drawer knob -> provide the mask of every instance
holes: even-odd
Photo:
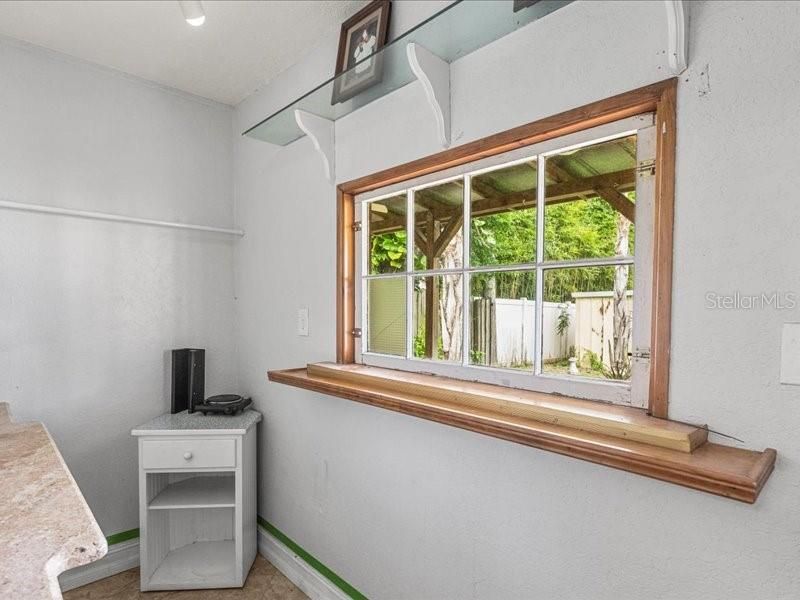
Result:
[[[192,452],[188,451],[183,454],[183,458],[188,461],[189,460],[191,460],[193,456]]]

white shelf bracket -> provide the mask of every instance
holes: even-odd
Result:
[[[438,136],[443,147],[447,148],[450,144],[451,127],[450,106],[450,65],[444,60],[419,44],[411,42],[407,46],[407,56],[411,70],[422,84],[428,102],[433,112],[436,121]]]
[[[311,139],[316,150],[321,156],[323,160],[324,169],[326,178],[333,184],[335,176],[335,134],[334,121],[299,109],[295,109],[295,119],[300,129]]]
[[[665,5],[667,16],[668,40],[668,57],[669,65],[676,76],[682,73],[688,67],[688,11],[683,0],[665,0]]]

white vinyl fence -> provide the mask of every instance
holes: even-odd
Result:
[[[609,367],[609,341],[613,339],[613,291],[573,293],[573,302],[566,304],[545,302],[543,316],[543,362],[549,362],[569,358],[572,352],[581,361],[589,351],[593,353]],[[535,301],[497,298],[491,307],[491,301],[483,299],[473,299],[474,313],[484,313],[473,321],[473,326],[484,331],[474,345],[487,356],[492,350],[495,354],[495,364],[517,366],[532,363],[534,348],[534,329]],[[564,311],[567,315],[569,323],[562,336],[558,332],[559,317]],[[627,314],[632,312],[632,292],[627,292]],[[494,329],[488,321],[494,318]]]
[[[578,360],[583,359],[586,352],[591,351],[600,358],[606,366],[610,365],[609,341],[613,339],[613,291],[601,291],[599,292],[581,292],[572,294],[576,309],[576,318],[574,322],[575,344]],[[629,290],[626,294],[626,307],[628,315],[632,315],[633,305],[633,292]]]
[[[543,362],[549,362],[568,358],[572,350],[580,361],[589,350],[608,363],[608,341],[613,337],[612,291],[573,294],[573,303],[544,302],[543,325]],[[532,363],[534,354],[535,301],[526,299],[496,299],[472,298],[472,352],[478,353],[490,364],[521,366]],[[405,352],[405,280],[391,279],[372,280],[369,290],[370,309],[368,314],[369,326],[368,346],[371,351],[403,356]],[[559,316],[565,312],[568,318],[568,326],[561,336],[558,332]],[[421,312],[424,299],[418,293],[416,300]],[[632,292],[628,292],[628,311],[632,311]]]
[[[486,331],[485,339],[477,340],[474,347],[483,348],[482,352],[488,356],[493,337],[496,348],[496,364],[517,366],[532,363],[534,351],[535,301],[526,299],[510,299],[496,298],[494,304],[495,334],[490,333],[492,327],[483,327]],[[573,324],[575,320],[575,304],[545,302],[543,317],[543,361],[549,361],[567,357],[570,347],[575,345]],[[559,318],[562,312],[566,312],[570,324],[560,336],[557,328]],[[473,319],[473,327],[480,329],[483,320],[491,318],[491,312],[487,309],[484,318]],[[473,299],[476,314],[482,305],[488,306],[489,300]]]

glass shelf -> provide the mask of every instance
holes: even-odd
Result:
[[[262,141],[284,146],[305,135],[296,122],[294,111],[299,109],[334,121],[416,80],[409,64],[406,53],[407,43],[415,42],[450,63],[496,40],[569,4],[572,0],[542,0],[517,12],[513,12],[513,0],[459,0],[389,43],[377,53],[366,60],[383,60],[383,76],[381,81],[352,98],[339,103],[332,103],[334,87],[339,79],[348,77],[350,70],[328,80],[249,129],[242,134]]]

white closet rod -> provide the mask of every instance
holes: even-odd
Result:
[[[4,200],[0,200],[0,208],[26,212],[43,213],[83,218],[164,227],[180,229],[219,233],[238,236],[244,236],[244,231],[240,229],[233,229],[155,220],[132,217],[99,212],[78,210],[33,204],[21,203]]]

